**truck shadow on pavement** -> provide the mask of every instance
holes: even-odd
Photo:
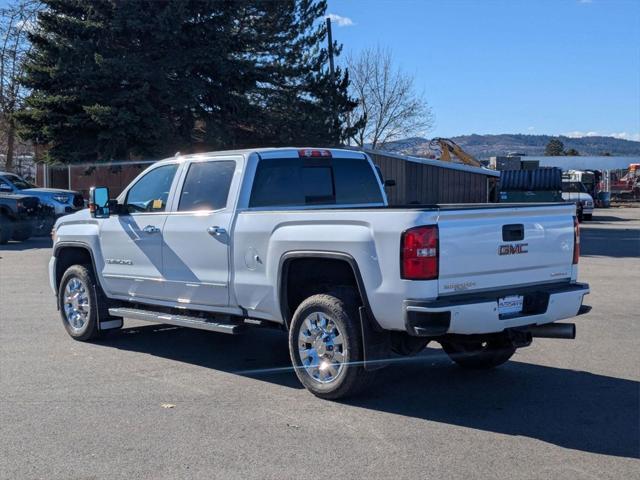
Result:
[[[166,325],[153,324],[136,327],[127,327],[99,341],[100,345],[131,351],[135,351],[231,373],[239,373],[244,376],[257,378],[291,388],[303,388],[290,368],[291,364],[288,352],[288,343],[286,334],[279,330],[271,329],[251,330],[240,335],[229,335]]]
[[[612,456],[638,458],[640,454],[640,382],[579,371],[511,361],[499,368],[489,371],[466,371],[453,365],[439,348],[428,348],[419,356],[402,359],[381,371],[374,386],[357,398],[339,402],[334,408],[346,405],[503,434],[529,437],[570,449]],[[289,361],[286,335],[280,331],[251,331],[241,336],[230,336],[161,325],[150,325],[124,329],[100,342],[103,346],[141,352],[239,375],[295,389],[301,388]],[[314,400],[309,393],[309,402]]]
[[[380,393],[346,402],[355,406],[508,435],[526,436],[566,448],[605,455],[635,458],[640,457],[640,382],[585,372],[512,361],[496,369],[487,371],[466,371],[453,365],[440,349],[427,349],[426,353],[417,357],[416,361],[384,369],[378,379]]]

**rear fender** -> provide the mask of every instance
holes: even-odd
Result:
[[[373,323],[375,329],[381,330],[373,314],[367,295],[366,289],[357,262],[351,255],[344,253],[332,251],[306,250],[308,251],[290,251],[281,256],[278,271],[278,295],[280,310],[286,327],[288,330],[290,319],[293,314],[288,307],[287,288],[289,267],[294,259],[306,258],[329,259],[343,261],[349,265],[353,273],[359,295],[367,314]]]

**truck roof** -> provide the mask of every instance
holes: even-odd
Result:
[[[347,149],[315,147],[265,147],[263,148],[255,148],[231,150],[215,151],[191,154],[183,155],[176,153],[175,157],[170,157],[163,159],[158,162],[167,163],[174,161],[178,158],[186,160],[209,158],[218,156],[239,155],[249,155],[254,153],[261,154],[270,154],[266,157],[275,158],[277,154],[293,155],[298,156],[299,150],[315,150],[330,151],[332,156],[336,157],[340,156],[350,158],[364,158],[365,153],[360,151]]]

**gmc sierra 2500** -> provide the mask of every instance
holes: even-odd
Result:
[[[277,326],[288,330],[290,355],[297,376],[307,389],[320,397],[334,399],[358,392],[392,354],[416,354],[431,341],[438,341],[455,363],[467,368],[490,368],[506,362],[518,347],[528,346],[534,337],[574,338],[575,325],[551,323],[589,311],[582,303],[589,286],[578,282],[579,233],[574,204],[485,204],[388,207],[382,181],[370,159],[363,153],[345,150],[279,148],[222,152],[176,157],[156,163],[138,176],[116,200],[109,200],[107,188],[93,188],[89,208],[59,219],[55,225],[53,254],[49,267],[51,286],[57,296],[63,324],[73,339],[87,341],[107,330],[121,328],[123,317],[235,334],[252,326]]]

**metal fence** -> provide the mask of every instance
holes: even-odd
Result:
[[[125,162],[119,162],[95,164],[55,165],[37,164],[36,183],[40,186],[51,188],[60,188],[72,190],[82,193],[84,197],[88,198],[90,188],[97,185],[109,187],[111,196],[116,198],[130,182],[154,161],[129,161]]]

